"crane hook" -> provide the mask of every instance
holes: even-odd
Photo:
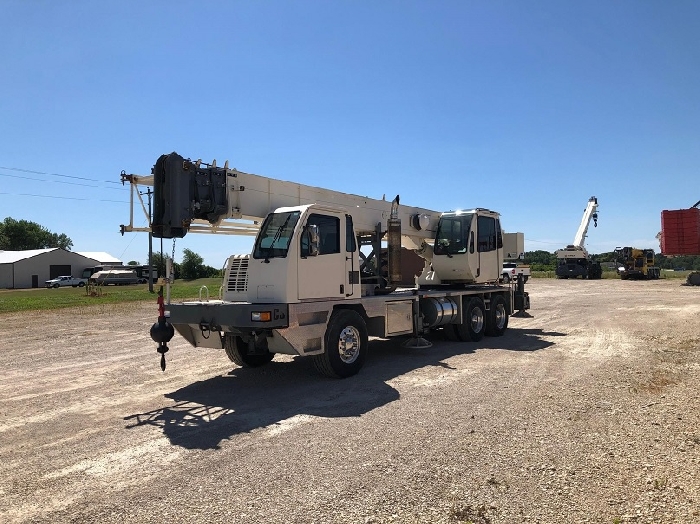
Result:
[[[161,285],[158,295],[157,301],[159,308],[159,316],[157,322],[153,324],[150,330],[150,334],[154,342],[158,343],[157,352],[161,354],[161,359],[160,364],[162,371],[165,371],[166,365],[165,354],[169,349],[167,345],[174,335],[174,327],[166,320],[163,297],[163,288]]]

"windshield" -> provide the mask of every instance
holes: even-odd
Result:
[[[300,216],[300,211],[292,211],[294,212],[274,213],[268,215],[257,237],[253,255],[253,259],[283,258],[287,256],[288,250],[293,233]]]
[[[471,213],[461,215],[441,217],[439,223],[434,246],[434,255],[451,255],[455,254],[466,253],[468,245],[470,227],[473,215]]]

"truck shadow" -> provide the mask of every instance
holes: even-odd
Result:
[[[494,349],[518,351],[535,351],[553,345],[543,337],[561,336],[565,334],[532,329],[510,329],[504,337],[486,338],[477,344],[444,341],[438,332],[431,339],[434,347],[422,349],[403,348],[400,340],[371,340],[368,357],[362,370],[358,375],[342,380],[323,378],[314,371],[310,358],[297,358],[291,361],[279,362],[274,361],[262,368],[254,369],[235,368],[227,374],[195,382],[165,395],[170,401],[166,406],[149,412],[133,414],[125,417],[127,429],[148,425],[160,428],[173,445],[189,449],[217,449],[221,442],[235,435],[262,430],[261,437],[283,431],[299,421],[298,416],[327,418],[344,417],[357,417],[399,399],[401,394],[387,382],[413,370],[433,366],[444,368],[448,372],[456,369],[446,361],[454,356],[473,353],[478,349]]]

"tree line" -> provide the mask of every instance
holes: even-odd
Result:
[[[671,269],[700,270],[700,256],[665,256],[657,253],[655,256],[655,265],[662,269]],[[538,250],[525,253],[523,263],[529,265],[533,271],[554,271],[557,264],[556,253],[542,250]],[[592,254],[591,258],[603,264],[608,263],[615,263],[617,260],[617,255],[613,252],[606,252],[599,254]]]
[[[0,224],[0,250],[7,251],[20,251],[42,249],[59,248],[69,251],[73,248],[73,241],[65,234],[54,233],[37,223],[25,220],[17,220],[7,216]],[[173,262],[175,277],[190,280],[201,278],[220,277],[222,274],[221,270],[205,265],[201,256],[189,249],[184,249],[181,263]],[[171,257],[157,253],[153,253],[152,264],[157,270],[159,275],[165,275],[166,269],[166,259]],[[140,265],[138,261],[130,261],[127,265]]]
[[[222,276],[222,270],[204,264],[201,256],[186,247],[183,251],[182,263],[173,262],[173,266],[174,278],[178,279],[191,280],[202,278],[216,278]],[[156,270],[158,275],[166,275],[166,261],[171,259],[169,255],[154,252],[152,255],[152,265]]]
[[[11,251],[16,251],[55,248],[61,248],[69,251],[73,246],[73,242],[67,235],[53,233],[44,227],[36,223],[24,220],[16,220],[10,217],[6,217],[0,224],[0,250]]]

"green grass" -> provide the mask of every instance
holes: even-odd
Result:
[[[661,279],[681,279],[685,280],[690,271],[675,271],[661,270]],[[553,270],[549,271],[532,271],[531,275],[534,278],[556,278],[555,272]],[[602,279],[621,279],[616,271],[608,271],[604,270],[602,274]]]
[[[557,278],[554,270],[549,271],[532,271],[531,274],[533,278]],[[619,275],[614,271],[603,271],[602,276],[603,279],[620,279]]]
[[[51,310],[72,307],[81,307],[129,302],[146,302],[151,301],[155,303],[159,286],[154,286],[154,293],[149,293],[147,284],[123,286],[107,286],[99,288],[97,293],[89,294],[85,288],[78,288],[66,287],[54,289],[36,288],[38,289],[0,290],[0,313],[39,310]],[[194,299],[198,297],[201,286],[206,285],[209,291],[209,297],[213,299],[218,298],[219,288],[222,282],[221,278],[210,278],[191,281],[176,280],[171,287],[171,299]],[[202,297],[206,296],[203,290]]]

